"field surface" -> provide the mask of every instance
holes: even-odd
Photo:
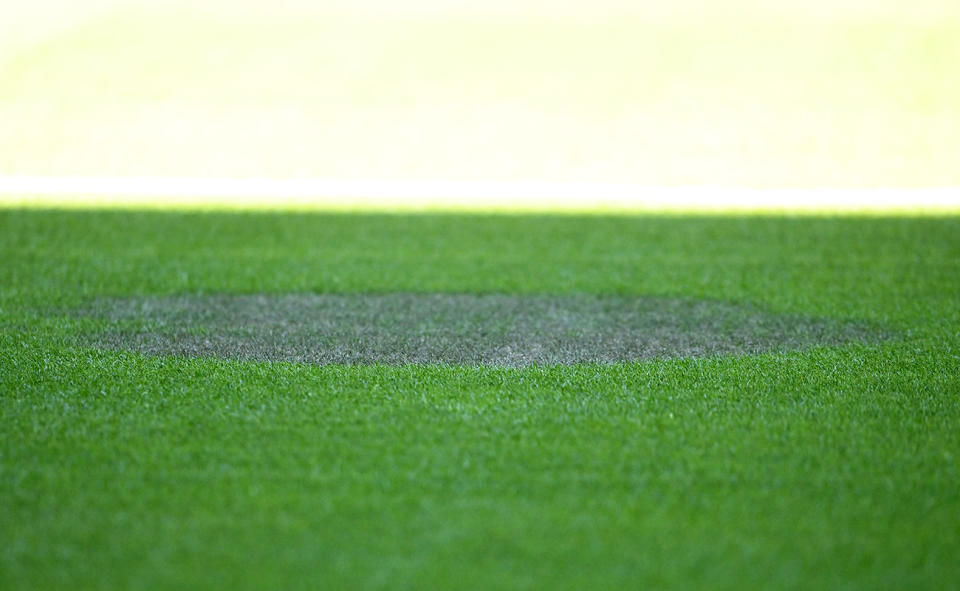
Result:
[[[607,588],[957,589],[960,584],[960,223],[957,217],[570,216],[96,211],[0,209],[0,588],[9,589],[450,589]],[[695,309],[715,340],[744,323],[776,328],[757,351],[672,349],[654,359],[601,364],[497,366],[497,358],[473,365],[402,364],[340,365],[242,360],[229,348],[148,355],[131,339],[108,338],[124,321],[171,338],[219,330],[235,339],[265,313],[269,326],[289,325],[311,305],[388,309],[400,332],[446,326],[472,305],[588,314],[597,301],[619,314],[634,301],[653,303],[657,314],[679,317]],[[237,314],[170,328],[199,301]],[[441,311],[404,324],[404,311],[424,300]],[[842,335],[783,345],[814,325]]]

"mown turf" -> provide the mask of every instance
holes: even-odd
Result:
[[[599,217],[88,212],[5,210],[0,219],[0,588],[611,588],[959,588],[960,542],[960,218]],[[883,325],[896,333],[895,340],[760,355],[524,369],[403,366],[346,367],[151,357],[75,346],[76,333],[102,327],[102,320],[63,315],[100,299],[208,293],[438,293],[609,294],[713,299],[762,307],[774,313]]]

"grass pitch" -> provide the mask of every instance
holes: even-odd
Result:
[[[960,222],[958,218],[384,215],[20,210],[0,211],[0,588],[501,588],[957,588],[960,584],[960,435]],[[77,335],[107,331],[113,319],[64,314],[113,300],[319,294],[325,297],[395,293],[686,299],[760,308],[775,316],[884,327],[888,340],[822,343],[803,350],[616,363],[521,367],[406,365],[317,365],[144,355],[77,344]]]

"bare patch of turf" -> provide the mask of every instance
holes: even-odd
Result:
[[[753,306],[719,301],[676,298],[572,295],[436,294],[396,293],[388,294],[191,295],[132,299],[101,299],[80,313],[105,321],[104,329],[82,336],[83,343],[107,349],[136,351],[157,356],[217,357],[246,360],[277,360],[318,364],[434,364],[516,366],[622,362],[649,359],[759,353],[879,339],[880,332],[862,324],[774,314]]]

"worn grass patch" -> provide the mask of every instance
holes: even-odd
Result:
[[[110,350],[131,350],[153,355],[303,362],[317,364],[427,364],[517,366],[625,362],[648,359],[749,354],[880,339],[881,332],[864,324],[772,313],[755,306],[705,299],[598,295],[390,293],[374,294],[199,295],[99,300],[79,313],[107,320],[107,329],[85,334],[81,342]]]

